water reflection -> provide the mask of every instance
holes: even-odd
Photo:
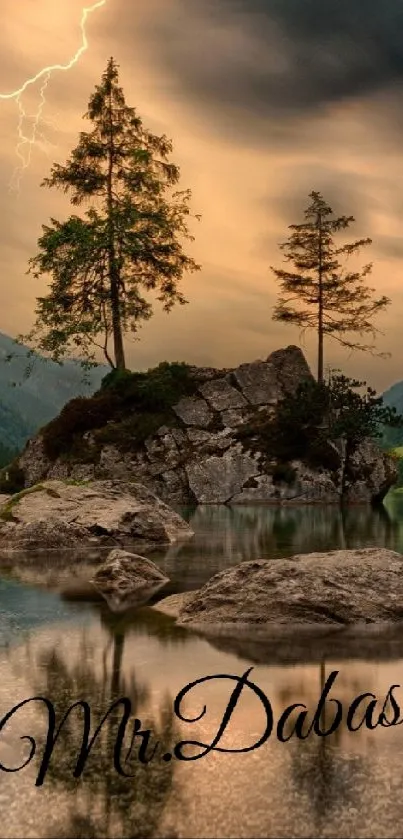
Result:
[[[385,547],[403,553],[403,494],[390,495],[385,506],[374,509],[368,506],[341,508],[336,505],[328,506],[279,507],[255,506],[230,507],[223,505],[201,506],[196,509],[183,508],[179,510],[188,520],[195,534],[192,539],[145,551],[145,555],[156,562],[171,581],[160,596],[201,587],[215,573],[239,562],[262,558],[276,558],[293,554],[373,546]],[[70,601],[83,602],[102,600],[102,596],[89,581],[109,551],[102,551],[97,558],[84,552],[80,559],[72,562],[71,554],[58,552],[33,558],[25,555],[14,554],[12,560],[1,559],[3,569],[7,561],[7,575],[30,586],[39,585],[58,592]]]
[[[122,779],[114,770],[112,752],[117,722],[111,718],[79,781],[71,777],[83,733],[79,713],[63,729],[42,789],[33,786],[39,766],[16,773],[1,773],[0,800],[3,839],[46,839],[50,837],[85,839],[169,839],[307,837],[397,837],[401,836],[403,765],[403,727],[371,731],[363,728],[353,735],[342,725],[334,736],[280,744],[273,736],[261,749],[244,754],[214,753],[191,764],[155,761],[145,767],[134,760],[129,763],[135,779]],[[212,742],[230,697],[229,686],[216,680],[192,695],[189,706],[195,718],[206,704],[206,714],[195,724],[182,723],[173,715],[173,699],[187,683],[211,674],[241,674],[253,664],[253,679],[270,699],[275,719],[292,703],[305,703],[312,716],[329,671],[340,670],[333,693],[347,708],[355,696],[371,690],[382,701],[392,683],[403,683],[403,639],[393,627],[381,634],[369,627],[360,633],[327,627],[310,638],[302,631],[281,638],[256,630],[249,635],[237,627],[230,636],[205,637],[176,625],[172,618],[145,607],[113,615],[105,602],[72,604],[63,602],[57,594],[38,590],[46,575],[60,592],[73,571],[60,560],[59,570],[23,566],[31,586],[4,581],[0,584],[0,708],[2,715],[18,701],[38,693],[46,696],[55,704],[59,720],[72,703],[83,698],[90,704],[93,721],[101,719],[114,697],[129,696],[144,727],[150,727],[168,752],[180,738]],[[153,554],[172,580],[171,590],[196,588],[217,571],[234,563],[260,557],[274,558],[295,553],[375,545],[403,551],[403,498],[388,498],[385,511],[359,507],[342,510],[335,508],[202,507],[186,511],[196,535],[192,541]],[[233,750],[255,742],[262,730],[265,715],[251,691],[242,697],[221,745]],[[35,722],[43,741],[44,719],[22,721],[0,741],[0,760],[14,766],[22,756],[19,736],[32,733],[31,722]]]
[[[74,839],[88,839],[114,836],[147,839],[154,836],[167,800],[172,791],[175,764],[171,762],[167,765],[160,760],[144,766],[134,757],[125,764],[125,771],[134,774],[130,779],[123,778],[115,771],[113,763],[113,749],[122,712],[118,710],[108,718],[105,729],[91,752],[82,780],[75,780],[72,774],[81,747],[83,728],[81,715],[76,712],[70,715],[57,743],[46,778],[46,785],[55,787],[60,793],[67,793],[69,801],[68,815],[64,814],[62,824],[54,824],[49,835]],[[143,728],[151,728],[164,753],[178,737],[174,721],[172,699],[168,692],[158,704],[158,714],[151,715],[147,707],[150,703],[150,687],[137,678],[134,667],[128,672],[123,669],[124,646],[127,629],[125,622],[103,609],[100,613],[100,622],[109,637],[102,653],[102,671],[96,672],[94,665],[95,650],[82,635],[80,660],[70,660],[61,653],[57,646],[51,647],[40,655],[36,663],[35,693],[52,698],[59,720],[71,704],[84,698],[90,704],[92,720],[99,720],[114,701],[124,696],[131,698],[133,715],[142,718]]]
[[[228,507],[224,505],[202,505],[195,509],[182,509],[181,513],[186,517],[195,533],[194,538],[185,543],[172,545],[166,550],[155,550],[147,554],[162,566],[171,580],[180,581],[184,589],[196,588],[201,585],[213,574],[239,562],[261,558],[275,558],[297,553],[375,546],[386,547],[403,553],[403,496],[391,495],[386,505],[375,508],[368,506],[351,506],[343,509],[336,505],[328,506],[279,507],[257,506]]]
[[[368,732],[364,727],[353,736],[342,726],[334,736],[279,744],[273,736],[260,750],[243,754],[213,754],[193,764],[154,762],[145,767],[130,760],[135,779],[121,779],[113,768],[112,749],[117,724],[112,718],[103,738],[92,752],[82,779],[74,780],[72,774],[83,733],[78,714],[71,717],[55,750],[43,789],[33,787],[36,772],[29,777],[23,772],[2,777],[0,798],[4,839],[22,836],[43,839],[53,836],[81,839],[153,839],[217,837],[296,837],[399,836],[397,785],[403,781],[402,730]],[[150,726],[168,751],[181,738],[211,742],[219,726],[230,695],[230,686],[217,679],[189,698],[190,716],[199,716],[204,704],[207,712],[196,724],[185,724],[173,716],[173,698],[190,681],[217,673],[242,674],[248,665],[175,624],[171,619],[145,608],[124,616],[112,615],[103,603],[89,608],[93,618],[83,626],[55,622],[29,630],[29,642],[11,647],[1,665],[0,699],[3,710],[22,697],[37,694],[48,696],[55,705],[59,721],[72,702],[85,698],[91,706],[93,721],[100,719],[114,697],[129,696],[144,726]],[[329,659],[313,665],[277,666],[268,661],[253,668],[253,680],[269,696],[276,721],[285,707],[295,702],[304,703],[312,716],[328,674],[335,668],[340,671],[332,693],[347,707],[357,694],[372,690],[382,701],[390,684],[403,677],[403,660],[391,665]],[[253,744],[262,732],[266,717],[257,699],[249,690],[241,698],[221,745],[230,750]],[[12,736],[12,745],[19,756],[18,736],[33,732],[26,722]],[[4,694],[8,683],[11,696]]]
[[[335,625],[299,626],[297,630],[291,626],[280,625],[254,626],[238,624],[215,625],[205,623],[191,629],[194,634],[205,638],[216,649],[235,656],[245,662],[268,665],[290,665],[308,663],[317,663],[324,660],[333,660],[348,661],[354,659],[365,661],[394,661],[403,658],[403,634],[400,624],[366,624],[348,627]]]

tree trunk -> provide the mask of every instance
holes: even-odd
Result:
[[[317,378],[319,384],[323,383],[324,379],[324,370],[323,347],[323,327],[319,322],[318,329],[318,373]]]
[[[107,186],[108,239],[108,263],[110,286],[110,294],[115,363],[116,369],[121,370],[126,369],[120,310],[119,270],[117,264],[115,246],[115,239],[113,221],[113,178],[114,148],[111,91],[109,97],[109,120],[110,124],[109,155]]]
[[[318,374],[317,378],[319,384],[322,384],[324,380],[324,350],[323,345],[324,341],[323,322],[323,275],[322,252],[322,236],[321,215],[318,213],[319,245],[319,256],[318,279]]]
[[[112,268],[111,285],[111,297],[112,319],[114,349],[115,363],[116,369],[121,370],[126,369],[125,355],[124,350],[120,316],[120,306],[118,281]]]

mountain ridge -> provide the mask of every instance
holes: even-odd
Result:
[[[0,332],[0,459],[4,460],[8,451],[12,456],[23,448],[28,439],[59,413],[67,402],[78,396],[90,396],[98,389],[109,368],[101,364],[85,373],[79,360],[69,359],[60,365],[36,353],[32,354],[26,345],[17,344],[10,336]],[[32,371],[27,376],[27,367],[32,364]],[[84,380],[84,374],[88,380],[88,384]]]

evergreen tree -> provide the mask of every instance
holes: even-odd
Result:
[[[374,347],[350,340],[346,336],[350,333],[357,333],[361,336],[370,333],[374,337],[377,331],[372,324],[373,317],[391,302],[384,296],[373,300],[374,290],[367,287],[365,281],[373,266],[369,263],[360,271],[356,270],[346,271],[342,259],[354,254],[363,247],[372,243],[370,238],[360,239],[350,244],[338,245],[334,235],[350,226],[355,220],[352,216],[335,218],[332,209],[327,205],[319,192],[313,192],[309,195],[311,202],[305,212],[304,223],[289,225],[291,232],[288,240],[279,247],[285,254],[285,259],[293,263],[295,270],[272,269],[280,282],[282,293],[274,310],[273,320],[295,324],[304,329],[316,329],[318,338],[318,381],[322,383],[324,376],[324,337],[331,336],[347,348],[373,351]]]
[[[128,106],[119,83],[118,67],[111,57],[101,80],[90,99],[86,118],[92,122],[92,131],[82,134],[66,165],[55,164],[42,185],[70,192],[72,205],[90,204],[84,216],[72,215],[64,223],[52,218],[38,242],[39,252],[29,263],[29,272],[36,277],[49,273],[52,277],[49,294],[37,300],[35,327],[26,339],[58,361],[75,348],[90,365],[94,360],[93,346],[100,346],[110,366],[119,370],[126,369],[123,335],[137,332],[140,322],[152,316],[152,306],[143,293],[153,291],[167,312],[176,303],[183,304],[187,302],[177,287],[185,272],[193,272],[200,268],[183,250],[182,239],[193,240],[187,225],[191,195],[190,190],[174,191],[180,176],[179,169],[168,160],[173,146],[165,136],[156,136],[145,129],[135,109]],[[111,336],[113,340],[112,354],[108,349]]]

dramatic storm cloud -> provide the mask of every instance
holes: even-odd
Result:
[[[127,102],[136,107],[148,128],[174,139],[174,161],[181,166],[182,186],[192,188],[194,211],[202,213],[202,223],[194,226],[193,254],[204,270],[185,281],[183,291],[190,304],[166,315],[159,311],[141,330],[141,340],[128,343],[128,360],[133,367],[146,368],[164,359],[226,366],[269,354],[274,348],[300,341],[299,331],[271,322],[277,287],[269,266],[282,261],[277,245],[287,237],[287,224],[299,221],[311,190],[321,191],[337,213],[353,214],[357,220],[350,237],[372,236],[374,245],[364,256],[374,262],[372,286],[393,299],[393,305],[377,322],[386,335],[379,340],[379,349],[393,353],[388,362],[357,354],[351,357],[329,342],[328,362],[383,388],[403,377],[399,359],[403,293],[400,265],[402,259],[403,177],[402,154],[403,0],[232,0],[149,0],[145,3],[109,0],[88,23],[89,48],[70,72],[53,76],[46,92],[45,123],[21,184],[20,196],[10,195],[7,188],[15,165],[18,112],[16,102],[0,102],[1,255],[0,300],[2,315],[0,330],[13,335],[32,326],[35,297],[46,290],[46,278],[36,282],[25,274],[28,258],[35,253],[38,234],[51,216],[63,219],[71,211],[65,196],[39,188],[53,161],[64,162],[86,124],[81,120],[89,98],[111,54],[118,61]],[[79,23],[81,8],[80,0],[19,0],[2,0],[2,92],[18,88],[22,81],[49,63],[68,60],[80,42]],[[22,101],[27,113],[33,113],[39,90],[38,86]],[[311,364],[315,361],[315,342],[309,336],[303,346]]]
[[[170,66],[181,78],[189,91],[205,100],[227,105],[235,110],[249,109],[253,120],[257,111],[263,117],[279,113],[294,118],[299,112],[307,116],[317,109],[342,100],[368,96],[381,90],[392,89],[403,81],[403,6],[400,0],[388,0],[387,4],[372,0],[202,0],[183,0],[176,8],[176,13],[154,23],[154,33],[158,34],[159,48]]]

